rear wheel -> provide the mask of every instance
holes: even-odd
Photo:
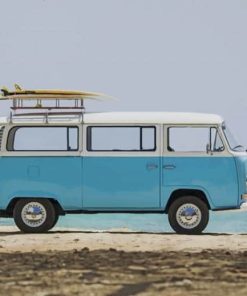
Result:
[[[37,233],[46,232],[54,226],[57,219],[57,215],[53,205],[49,200],[45,199],[22,199],[18,201],[15,206],[13,214],[14,220],[18,228],[22,231],[28,233]]]
[[[169,222],[174,231],[180,234],[200,234],[206,227],[208,223],[209,217],[209,211],[207,206],[205,202],[195,196],[185,196],[177,199],[172,203],[170,207],[168,212],[168,216]]]

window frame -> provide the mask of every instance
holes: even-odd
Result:
[[[76,125],[46,125],[48,126],[40,125],[16,125],[8,130],[7,139],[5,145],[6,151],[12,153],[26,152],[27,153],[53,153],[53,152],[60,153],[58,152],[65,153],[70,153],[77,152],[80,150],[79,131],[79,127]],[[16,132],[21,128],[66,128],[67,149],[67,150],[18,150],[14,149],[14,144],[15,136]],[[77,149],[74,149],[68,150],[69,138],[69,128],[76,128],[77,132]],[[9,145],[10,137],[12,138],[11,149],[10,149]]]
[[[222,138],[222,134],[221,136],[219,127],[217,127],[211,126],[210,129],[210,151],[213,153],[221,153],[225,151],[226,149],[225,143],[224,142]],[[224,149],[221,151],[211,150],[211,146],[213,143],[213,147],[214,147],[216,142],[216,137],[212,143],[212,139],[211,129],[213,129],[214,128],[216,129],[216,133],[220,139],[222,143]]]
[[[86,151],[90,153],[98,153],[102,152],[107,153],[119,153],[123,152],[136,153],[155,152],[157,151],[157,130],[155,125],[118,125],[114,124],[116,125],[90,125],[86,126],[86,143],[85,148],[86,146]],[[91,132],[92,128],[139,128],[140,136],[140,148],[142,148],[142,129],[145,128],[153,128],[154,130],[154,148],[152,149],[128,150],[122,149],[124,150],[117,150],[119,149],[113,150],[92,150],[90,146],[91,146],[91,142],[92,136]]]
[[[213,125],[207,124],[201,124],[203,125],[198,124],[192,125],[194,124],[185,125],[187,124],[180,124],[176,125],[167,125],[165,126],[166,132],[166,142],[164,146],[165,150],[166,153],[171,154],[175,154],[180,155],[178,154],[185,155],[206,155],[209,153],[206,151],[172,151],[168,150],[169,143],[170,139],[170,129],[173,128],[207,128],[210,130],[210,134],[212,128],[215,128],[224,146],[224,150],[220,151],[210,151],[210,153],[225,153],[226,151],[226,145],[221,133],[220,127],[217,125],[211,124]]]

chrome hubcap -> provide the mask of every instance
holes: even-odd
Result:
[[[188,204],[184,204],[178,208],[176,215],[176,219],[179,225],[184,228],[188,229],[192,229],[199,225],[200,222],[202,217],[201,211],[197,206],[193,204],[187,203]]]
[[[45,207],[40,203],[36,202],[30,202],[23,207],[21,214],[22,219],[25,224],[30,227],[38,227],[42,225],[45,222],[47,215]]]

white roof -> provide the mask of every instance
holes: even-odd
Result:
[[[224,120],[218,115],[213,114],[195,113],[186,113],[164,112],[108,112],[106,113],[88,113],[84,114],[84,122],[87,123],[111,123],[109,124],[116,123],[133,123],[137,124],[149,123],[156,124],[154,123],[167,124],[221,124]]]
[[[101,113],[83,113],[83,122],[90,124],[96,123],[107,124],[150,124],[221,124],[224,120],[218,115],[213,114],[197,113],[186,113],[164,112],[105,112]],[[49,123],[76,123],[81,122],[82,116],[74,115],[49,115]],[[13,117],[13,123],[40,123],[45,122],[45,117],[40,115],[32,116],[23,116]],[[0,117],[0,124],[5,124],[9,122],[9,118],[5,117]]]

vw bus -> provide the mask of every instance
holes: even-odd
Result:
[[[80,113],[66,112],[52,113],[48,112],[17,114],[0,120],[0,213],[2,217],[13,217],[16,224],[22,232],[45,232],[54,227],[58,220],[59,216],[68,214],[109,213],[155,213],[168,214],[170,224],[175,232],[186,234],[199,234],[206,228],[209,218],[209,211],[230,210],[244,208],[247,199],[246,182],[246,154],[242,146],[235,142],[222,118],[218,115],[193,113],[139,112]],[[20,100],[30,98],[30,94],[9,94],[4,93],[3,97],[14,101],[13,109],[24,108]],[[32,99],[38,98],[37,105],[31,108],[42,109],[39,95],[33,94]],[[85,96],[75,99],[84,100]]]

